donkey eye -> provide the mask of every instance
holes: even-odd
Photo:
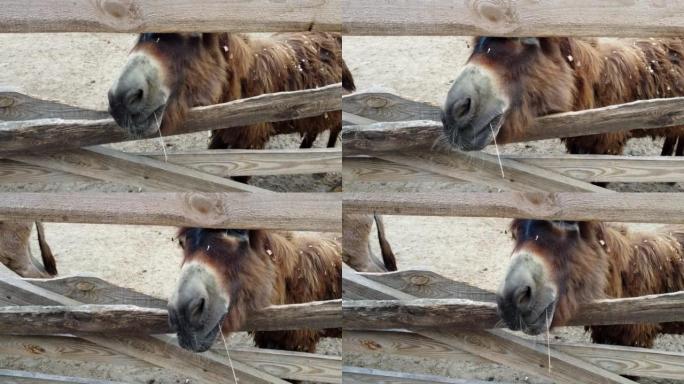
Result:
[[[540,47],[540,42],[538,38],[534,37],[522,37],[524,38],[520,38],[520,42],[525,45]]]

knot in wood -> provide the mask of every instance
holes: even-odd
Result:
[[[76,288],[80,291],[84,291],[82,292],[94,290],[95,286],[92,283],[83,281],[82,282],[78,282],[76,285]]]
[[[372,96],[367,99],[366,104],[368,107],[373,108],[383,108],[387,107],[387,100],[379,97],[374,97]]]
[[[0,97],[0,108],[6,108],[10,107],[14,105],[14,101],[13,98],[9,97]]]
[[[410,281],[413,285],[420,286],[428,285],[430,281],[430,278],[424,275],[415,275],[410,277]]]
[[[120,30],[124,31],[129,30],[134,30],[142,23],[141,11],[137,2],[133,0],[98,0],[97,5],[98,9],[102,15],[102,21],[116,30]]]
[[[519,18],[515,8],[515,2],[510,0],[472,0],[470,8],[477,18],[487,23],[486,28],[504,32],[512,30],[519,22]]]

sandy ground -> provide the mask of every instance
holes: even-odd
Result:
[[[55,100],[82,107],[103,110],[107,108],[106,92],[126,60],[127,55],[137,36],[121,34],[0,34],[0,86],[13,86],[35,97]],[[164,227],[100,225],[46,224],[48,240],[56,255],[60,275],[91,273],[111,282],[162,298],[168,297],[175,283],[180,263],[180,251],[172,240],[176,229]],[[185,377],[160,369],[138,369],[89,363],[67,363],[38,359],[22,359],[0,356],[0,368],[29,370],[54,374],[116,380],[123,369],[130,379],[142,383],[193,383]],[[315,175],[269,176],[252,178],[251,184],[277,191],[310,192],[327,192],[341,185],[341,175],[334,174],[323,177]],[[61,185],[1,185],[0,191],[89,191],[116,192],[141,191],[136,187],[118,185],[102,182]],[[164,138],[168,151],[205,149],[207,144],[207,132]],[[116,144],[112,147],[130,151],[161,150],[160,140],[151,140]],[[269,144],[269,148],[298,148],[299,138],[295,135],[274,137]],[[332,339],[323,341],[318,348],[320,353],[340,355],[340,341]],[[251,338],[243,333],[232,335],[229,342],[234,345],[252,345]],[[316,146],[326,146],[328,133],[317,138]]]
[[[506,231],[510,220],[486,218],[447,218],[388,216],[384,219],[388,237],[396,254],[400,269],[426,267],[451,278],[494,291],[504,276],[512,243]],[[448,91],[455,76],[467,57],[469,39],[448,37],[344,37],[344,56],[353,73],[359,91],[375,85],[391,89],[408,98],[441,104]],[[494,364],[478,364],[432,359],[412,359],[376,354],[371,356],[343,353],[344,364],[382,369],[431,374],[458,378],[515,382],[548,383],[530,375]],[[565,153],[558,139],[532,143],[507,145],[500,148],[503,153]],[[662,141],[632,140],[624,153],[630,155],[659,155]],[[680,191],[682,187],[663,184],[645,185],[610,184],[609,188],[620,191]],[[589,342],[589,338],[580,327],[560,329],[552,334],[556,339],[577,342]],[[684,352],[684,336],[664,336],[657,341],[656,349]],[[413,185],[406,188],[393,188],[401,190],[420,190],[427,191],[441,189],[439,185]],[[659,225],[634,224],[634,229],[655,230]],[[490,191],[485,187],[463,186],[463,191]],[[643,381],[650,383],[673,383],[678,381],[666,380]],[[539,336],[538,342],[543,345],[545,339]]]

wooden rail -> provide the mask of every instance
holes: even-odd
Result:
[[[81,0],[73,1],[9,0],[3,2],[3,11],[0,17],[0,29],[4,32],[204,32],[220,31],[249,32],[301,31],[312,30],[339,31],[341,27],[341,6],[339,0],[267,1],[223,1],[201,0],[190,3],[176,0],[132,0],[94,1]]]
[[[78,306],[18,306],[0,307],[0,334],[25,335],[74,334],[96,333],[107,334],[162,334],[174,332],[169,326],[167,309],[147,308],[129,305],[80,305]],[[338,328],[341,323],[341,299],[317,302],[271,306],[250,314],[247,324],[241,330],[247,331],[258,330],[263,331],[305,329]]]
[[[195,108],[191,110],[185,123],[173,134],[181,134],[221,128],[229,128],[264,122],[281,121],[316,116],[331,111],[340,110],[341,106],[342,85],[339,83],[315,89],[267,94],[216,105]],[[90,120],[40,119],[36,120],[0,122],[0,156],[17,155],[25,155],[29,153],[42,153],[136,139],[128,136],[124,129],[118,126],[113,119]],[[157,137],[159,133],[155,133],[152,137]]]
[[[222,228],[266,229],[280,229],[341,232],[341,196],[337,194],[293,193],[278,194],[272,193],[239,193],[153,193],[137,194],[113,193],[5,193],[0,200],[0,220],[34,220],[52,222],[124,224],[179,226]]]
[[[395,193],[345,193],[343,199],[343,212],[348,213],[374,213],[390,215],[450,216],[479,217],[520,218],[551,220],[575,220],[579,221],[596,220],[621,222],[684,223],[684,195],[679,193],[621,193],[618,198],[609,193],[503,193],[469,193],[465,194],[441,193],[413,193],[409,194]]]
[[[343,325],[345,329],[365,329],[372,330],[395,329],[424,329],[428,328],[445,329],[489,329],[504,326],[500,320],[495,303],[456,299],[418,299],[409,301],[393,300],[358,300],[345,300],[342,306],[343,316]],[[566,325],[579,326],[671,322],[684,321],[684,292],[644,296],[631,298],[602,300],[580,306],[576,315]]]
[[[354,113],[363,113],[362,117],[380,121],[374,124],[345,126],[341,132],[345,151],[356,151],[371,152],[403,150],[430,147],[443,140],[443,127],[439,117],[441,113],[439,107],[425,103],[417,102],[384,92],[361,92],[359,96],[354,95],[344,96],[342,107],[345,112]],[[628,103],[580,111],[568,112],[540,117],[518,137],[513,138],[508,142],[521,142],[641,129],[653,129],[684,124],[684,96],[676,98],[641,100]]]
[[[379,1],[375,2],[352,0],[342,0],[343,32],[348,35],[467,35],[520,36],[567,36],[678,37],[684,33],[684,20],[677,16],[684,13],[684,5],[676,2],[598,2],[586,0],[568,2],[561,0],[539,2],[495,1],[468,0],[464,1],[436,0],[399,0],[388,2]]]

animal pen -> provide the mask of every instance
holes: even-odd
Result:
[[[36,220],[62,222],[187,226],[225,228],[340,231],[341,203],[336,195],[279,194],[228,179],[233,176],[328,173],[341,171],[341,152],[340,148],[301,150],[220,150],[177,153],[129,153],[101,146],[130,139],[105,111],[88,110],[23,94],[19,88],[2,88],[0,94],[0,173],[3,183],[45,183],[100,180],[163,193],[143,194],[79,194],[77,200],[73,194],[14,193],[2,195],[0,220]],[[200,355],[181,349],[170,335],[165,301],[88,276],[68,276],[50,280],[23,279],[7,269],[0,270],[2,355],[76,361],[99,361],[117,366],[162,367],[203,383],[233,382],[233,373],[241,383],[284,383],[289,380],[341,383],[340,357],[255,348],[233,349],[231,364],[223,347]],[[13,1],[3,3],[0,27],[1,32],[190,32],[209,31],[264,32],[314,30],[339,31],[339,14],[334,2],[299,2],[297,6],[276,1],[232,2],[195,1],[191,3],[144,1],[71,2]],[[341,83],[311,90],[270,94],[192,110],[180,134],[307,117],[340,109]],[[246,330],[273,330],[314,328],[335,328],[341,326],[341,300],[303,304],[271,306],[254,315]],[[59,376],[2,369],[0,375],[1,382],[65,382],[110,383],[92,378]],[[120,382],[128,382],[126,372],[120,372]]]
[[[343,166],[345,189],[343,208],[345,214],[490,217],[670,223],[684,223],[684,199],[676,194],[620,194],[619,201],[610,193],[579,195],[565,192],[613,192],[590,183],[601,182],[684,182],[684,158],[587,155],[535,155],[495,156],[482,152],[464,152],[442,149],[435,145],[443,134],[439,106],[414,101],[377,87],[343,97]],[[457,282],[430,271],[412,270],[387,273],[357,273],[347,268],[343,272],[343,351],[364,354],[380,353],[411,357],[425,357],[474,362],[494,362],[560,383],[624,383],[633,381],[619,375],[684,379],[684,354],[610,345],[549,343],[548,347],[500,330],[494,293]],[[344,9],[344,34],[355,35],[624,36],[660,37],[682,35],[682,19],[669,17],[674,10],[637,3],[627,6],[590,2],[435,2],[357,3]],[[680,125],[684,123],[684,97],[642,101],[539,118],[521,141],[537,140]],[[684,291],[670,294],[595,302],[583,307],[572,325],[617,324],[677,321],[683,320]],[[410,193],[354,193],[357,183],[382,183],[386,191],[395,182],[429,182],[450,185],[474,183],[513,192],[490,194]],[[459,383],[463,380],[404,372],[393,372],[355,367],[343,367],[343,376],[357,382],[424,382]],[[526,195],[517,192],[540,192]]]

